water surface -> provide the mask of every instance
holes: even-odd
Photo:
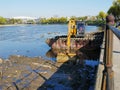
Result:
[[[24,25],[20,26],[14,26],[0,27],[0,57],[6,59],[7,57],[8,59],[10,55],[21,55],[31,57],[36,57],[40,56],[48,59],[46,56],[46,53],[50,48],[45,42],[46,39],[49,38],[54,37],[58,35],[66,35],[67,33],[67,25]],[[94,26],[86,26],[86,32],[94,32],[98,30],[98,27]]]

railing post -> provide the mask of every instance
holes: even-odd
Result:
[[[107,34],[106,45],[106,60],[105,65],[107,72],[107,77],[106,82],[107,82],[106,86],[107,84],[106,88],[108,88],[105,90],[114,90],[114,73],[112,69],[113,64],[112,59],[113,43],[113,33],[109,28],[106,30]]]
[[[104,68],[105,66],[103,73],[103,81],[102,90],[114,90],[114,73],[112,69],[113,64],[112,61],[112,57],[113,43],[113,32],[109,29],[108,25],[113,25],[114,23],[114,17],[112,15],[108,15],[106,18],[106,24],[105,39],[105,44],[104,59],[104,66],[105,64]]]

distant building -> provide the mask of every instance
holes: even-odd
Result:
[[[70,17],[67,17],[67,21],[71,20],[70,19]]]
[[[35,23],[36,23],[36,19],[38,18],[30,17],[23,16],[20,16],[16,17],[11,17],[14,19],[21,19],[23,23],[28,24],[30,24],[34,22]]]

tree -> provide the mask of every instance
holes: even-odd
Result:
[[[34,20],[27,20],[27,24],[35,24]]]
[[[52,17],[47,19],[45,18],[41,18],[40,21],[41,24],[63,24],[67,23],[67,17],[59,17],[61,18],[56,17]]]
[[[15,19],[15,23],[20,24],[22,24],[23,23],[21,19]]]
[[[72,20],[76,20],[78,18],[75,16],[71,16],[70,19]]]
[[[0,24],[6,24],[7,20],[4,18],[0,16]]]
[[[40,23],[43,24],[48,24],[48,19],[44,18],[40,18]]]
[[[113,5],[117,5],[120,6],[120,0],[114,0],[113,3]]]
[[[82,16],[82,21],[88,20],[86,19],[89,17],[85,16],[83,18]]]
[[[120,19],[120,0],[115,0],[113,3],[113,5],[115,8],[116,15],[116,19]]]
[[[8,23],[9,21],[9,24],[15,24],[15,19],[9,19]]]
[[[113,14],[115,18],[115,20],[119,20],[120,18],[120,0],[114,0],[113,5],[109,8],[108,13],[109,14]]]
[[[67,18],[65,17],[60,17],[62,18],[58,18],[58,23],[67,23]]]
[[[105,20],[106,15],[107,14],[102,11],[99,12],[99,17],[103,20]]]
[[[111,6],[109,10],[108,9],[108,14],[110,14],[114,15],[116,21],[119,17],[119,15],[116,7],[115,6]]]
[[[96,17],[97,20],[100,20],[101,18],[98,14]]]

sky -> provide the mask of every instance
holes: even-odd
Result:
[[[99,15],[97,14],[101,11],[107,12],[110,7],[112,4],[113,0],[0,0],[0,16],[7,17],[5,18],[20,16],[24,16],[37,17],[35,18],[40,17],[49,17],[56,16],[60,17],[63,16],[67,17],[74,16],[94,16]]]

